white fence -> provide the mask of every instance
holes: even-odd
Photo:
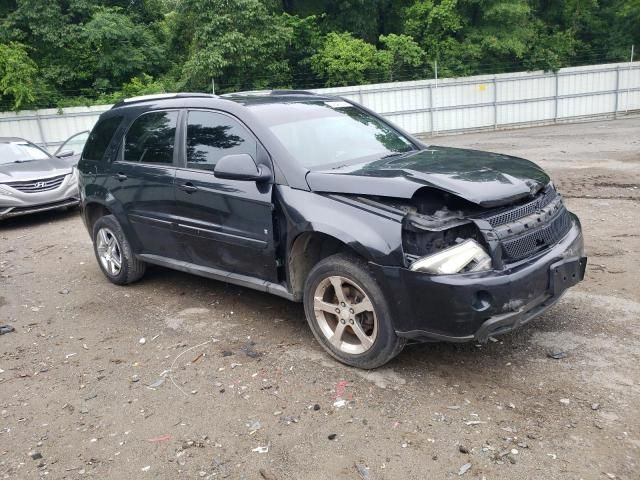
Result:
[[[640,111],[640,61],[566,68],[554,73],[528,72],[478,76],[454,79],[426,80],[357,86],[316,89],[317,93],[332,93],[358,102],[385,116],[411,133],[425,135],[470,130],[506,128],[562,122],[598,117],[612,117],[629,112]],[[91,128],[100,114],[112,106],[101,106],[0,113],[0,136],[19,136],[53,149],[72,134]]]

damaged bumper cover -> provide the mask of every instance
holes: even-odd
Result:
[[[584,256],[583,239],[578,218],[571,214],[571,229],[558,243],[542,253],[499,270],[477,273],[446,275],[432,275],[411,271],[405,268],[373,265],[378,280],[391,294],[391,305],[397,336],[420,341],[486,342],[490,336],[505,333],[520,327],[542,313],[557,301],[566,290],[583,279],[587,260]]]

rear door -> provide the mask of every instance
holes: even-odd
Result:
[[[172,258],[180,259],[181,250],[178,245],[176,234],[172,227],[172,217],[175,213],[174,204],[174,187],[176,154],[175,149],[179,110],[145,112],[133,121],[124,138],[117,159],[110,166],[108,180],[110,186],[109,190],[123,209],[134,236],[136,252]]]
[[[202,110],[191,110],[186,112],[183,121],[184,138],[181,142],[181,161],[176,173],[176,200],[177,228],[187,256],[192,263],[203,266],[251,276],[270,281],[276,281],[276,271],[272,213],[272,185],[253,181],[223,180],[214,177],[214,169],[218,160],[225,155],[245,153],[260,161],[268,161],[267,153],[248,129],[237,119],[221,112]]]

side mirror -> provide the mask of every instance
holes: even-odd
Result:
[[[252,156],[248,154],[235,154],[222,157],[215,166],[214,171],[214,176],[221,179],[252,181],[260,182],[269,180],[273,177],[270,170],[267,166],[263,165],[258,166]]]
[[[63,158],[70,157],[74,155],[74,151],[70,150],[66,150],[61,152],[56,155],[58,158]]]

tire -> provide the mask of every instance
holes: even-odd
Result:
[[[314,336],[330,355],[345,364],[364,369],[373,369],[385,364],[399,354],[407,342],[395,334],[388,303],[366,262],[355,256],[341,253],[325,258],[313,267],[306,280],[303,299],[306,317]],[[344,308],[336,289],[339,285],[341,289]]]
[[[106,215],[98,219],[93,226],[93,236],[94,252],[99,265],[102,271],[111,282],[118,285],[123,285],[132,283],[142,278],[145,272],[146,264],[136,258],[127,239],[119,223],[113,215]],[[118,259],[119,261],[119,267],[117,268]]]

